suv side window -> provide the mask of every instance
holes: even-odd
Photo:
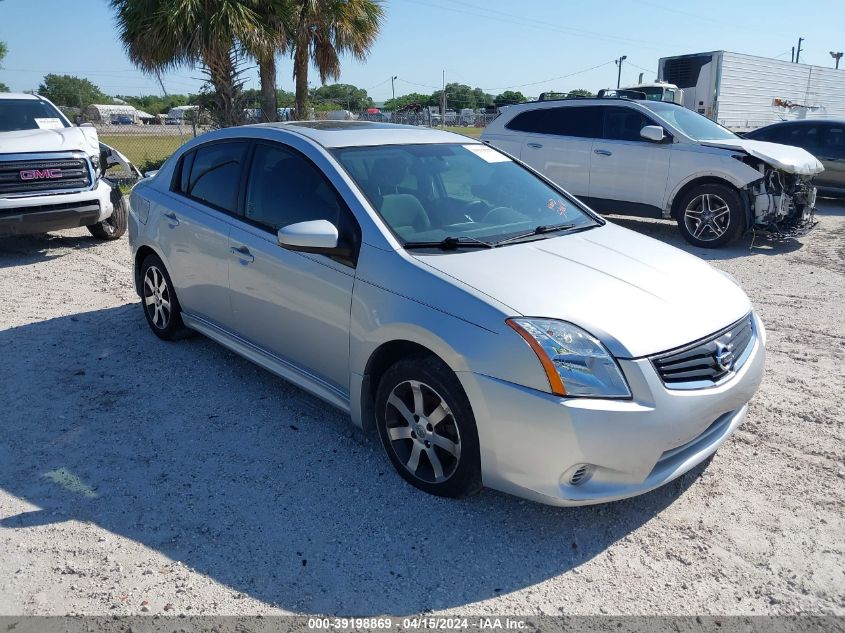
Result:
[[[827,127],[821,144],[819,148],[819,155],[823,158],[845,160],[845,127],[839,126],[831,126]]]
[[[183,156],[178,177],[174,183],[174,189],[191,198],[229,213],[236,212],[242,170],[247,146],[244,141],[213,143],[201,146]]]
[[[518,115],[506,125],[508,129],[525,132],[533,133],[586,138],[600,138],[602,125],[601,118],[601,108],[594,106],[580,106],[574,107],[565,106],[559,107],[542,108],[525,112]]]
[[[631,108],[612,106],[605,106],[604,111],[604,130],[603,139],[610,140],[647,142],[639,135],[642,128],[648,125],[653,125],[653,122],[640,112]]]

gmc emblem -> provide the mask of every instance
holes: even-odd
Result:
[[[37,169],[31,169],[29,170],[22,170],[18,173],[22,181],[46,179],[58,179],[62,178],[62,169],[45,169],[41,170]]]

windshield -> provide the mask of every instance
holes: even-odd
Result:
[[[0,99],[0,132],[15,131],[20,130],[62,128],[67,126],[64,120],[52,105],[43,101],[31,99]]]
[[[543,227],[566,225],[567,230],[597,226],[599,222],[554,188],[497,150],[483,144],[421,144],[341,148],[335,149],[334,154],[384,220],[403,243],[438,242],[447,238],[464,238],[495,242]],[[535,235],[538,239],[544,235],[542,230]]]
[[[654,114],[692,139],[697,141],[708,140],[718,140],[737,139],[737,136],[725,128],[697,113],[678,105],[660,102],[642,102],[642,105],[650,109]]]

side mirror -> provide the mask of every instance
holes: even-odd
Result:
[[[645,139],[654,142],[663,142],[665,135],[663,128],[657,125],[649,125],[642,128],[640,132],[640,136]]]
[[[290,250],[326,254],[334,254],[338,252],[339,233],[337,227],[327,220],[316,220],[297,223],[285,226],[279,229],[277,233],[277,240],[279,245]]]

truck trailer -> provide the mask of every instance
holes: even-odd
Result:
[[[817,66],[724,51],[708,52],[660,58],[657,79],[676,85],[683,90],[683,105],[738,133],[747,132],[775,122],[809,118],[845,118],[845,70]]]

